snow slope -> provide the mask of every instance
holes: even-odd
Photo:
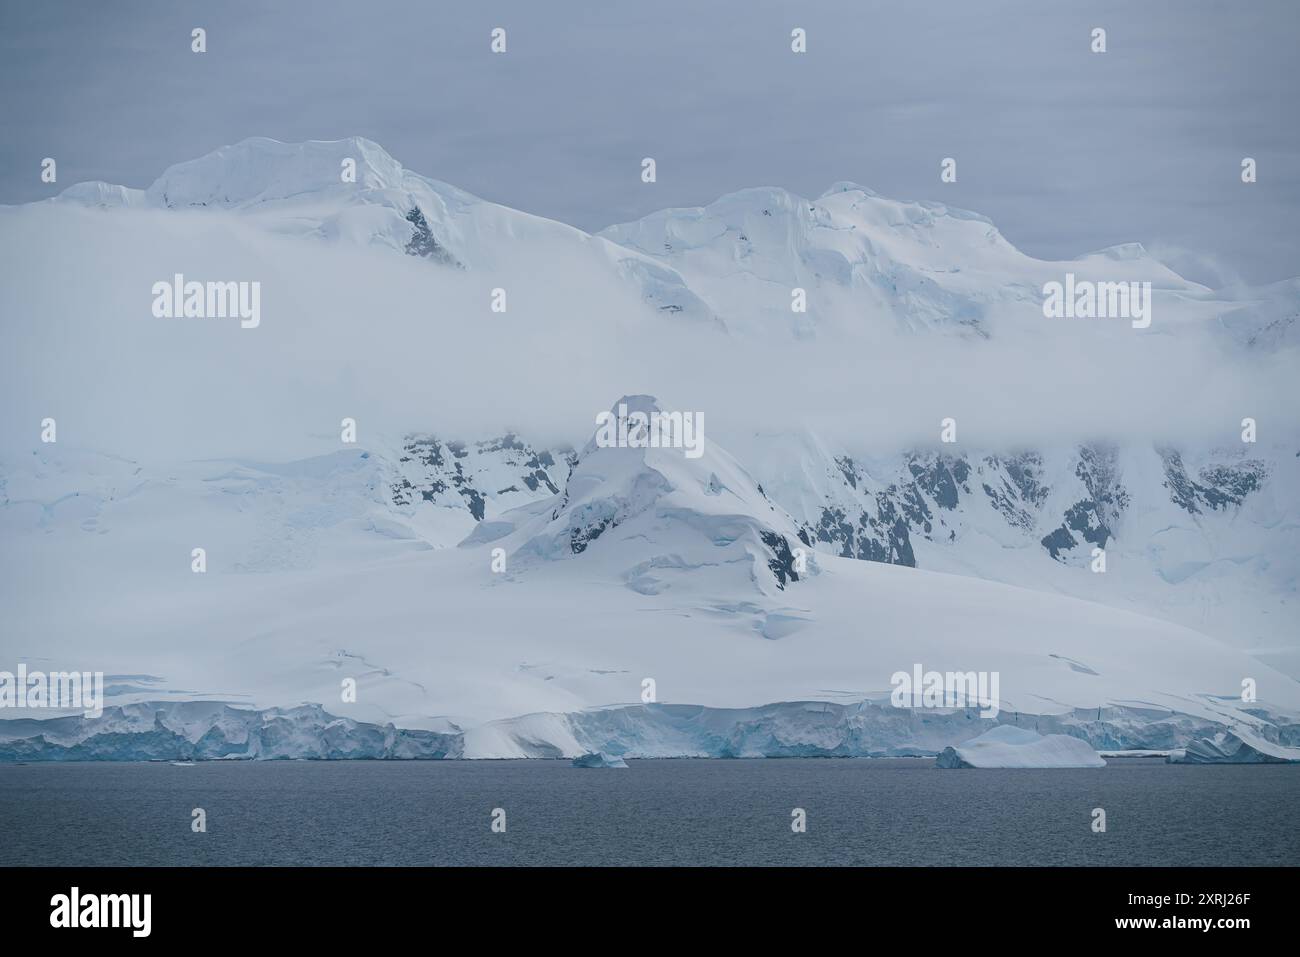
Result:
[[[839,555],[978,576],[1071,595],[1173,620],[1224,639],[1293,674],[1300,674],[1294,609],[1300,566],[1300,461],[1291,447],[1276,442],[1247,446],[1168,445],[1146,442],[1055,444],[1006,452],[926,448],[886,455],[858,456],[807,433],[764,435],[760,453],[750,464],[773,500],[785,506],[817,549]],[[1093,573],[1094,548],[1106,549],[1106,573]]]

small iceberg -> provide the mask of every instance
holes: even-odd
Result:
[[[628,768],[626,762],[620,757],[608,755],[604,752],[590,752],[575,758],[572,762],[572,767],[585,768]]]
[[[1086,768],[1104,767],[1106,763],[1086,741],[1068,735],[1054,734],[1043,736],[1031,730],[1008,725],[1001,725],[956,747],[947,747],[939,754],[936,765],[940,768]]]
[[[180,767],[192,767],[196,766],[196,763],[192,761],[174,760],[169,762],[171,766]]]
[[[1300,763],[1300,749],[1274,744],[1247,732],[1240,734],[1230,731],[1224,731],[1211,736],[1190,742],[1186,748],[1170,752],[1166,759],[1167,763],[1208,764]]]

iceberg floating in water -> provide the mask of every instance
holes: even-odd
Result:
[[[1032,730],[1006,725],[995,728],[956,747],[947,747],[939,754],[936,766],[942,768],[1058,768],[1103,767],[1106,763],[1086,741],[1067,735],[1058,734],[1040,735]]]
[[[572,767],[583,768],[628,768],[627,764],[621,757],[609,755],[603,752],[590,752],[573,759]]]

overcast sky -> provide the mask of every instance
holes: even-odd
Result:
[[[1040,258],[1070,257],[1110,244],[1139,240],[1188,276],[1215,285],[1238,277],[1257,283],[1300,275],[1299,1],[1295,0],[1157,0],[1061,3],[1041,0],[799,0],[718,0],[459,2],[448,0],[225,0],[219,3],[184,0],[48,0],[0,4],[0,203],[24,203],[88,178],[145,187],[167,166],[255,134],[290,141],[362,135],[381,144],[407,167],[493,200],[593,230],[667,206],[700,205],[744,186],[779,185],[815,197],[837,180],[852,180],[893,197],[944,201],[989,215],[1014,244]],[[50,155],[59,161],[58,187],[40,183],[40,161]],[[1242,185],[1239,166],[1245,155],[1258,160],[1259,183]],[[508,53],[492,55],[488,35],[498,25],[508,30]],[[958,160],[958,183],[939,182],[940,159]],[[1089,52],[1092,27],[1108,30],[1108,53]],[[658,183],[639,182],[643,156],[658,160]],[[207,28],[208,53],[190,52],[190,30]],[[790,30],[807,30],[808,54],[790,53]]]

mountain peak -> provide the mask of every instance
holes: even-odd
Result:
[[[401,189],[406,172],[379,144],[357,136],[332,141],[313,141],[291,144],[264,137],[253,137],[218,149],[202,157],[171,166],[144,192],[152,204],[167,207],[204,206],[238,207],[338,187],[373,189]],[[355,164],[355,182],[343,179],[349,159]]]
[[[625,586],[647,595],[674,589],[682,593],[717,595],[739,587],[773,597],[810,571],[800,551],[799,530],[788,514],[774,506],[749,473],[716,442],[706,443],[699,413],[662,410],[654,396],[626,395],[599,417],[596,433],[575,462],[562,491],[549,501],[528,504],[480,525],[462,543],[463,548],[495,543],[529,563],[574,559],[594,548],[603,567],[620,570]],[[765,628],[765,617],[755,627]]]
[[[1101,257],[1116,261],[1135,261],[1146,258],[1148,254],[1144,246],[1139,242],[1130,242],[1109,246],[1089,253],[1080,258]]]
[[[655,396],[643,394],[623,395],[610,409],[610,413],[617,413],[621,410],[628,412],[640,412],[646,414],[662,411]]]
[[[98,181],[88,181],[75,184],[65,189],[58,195],[58,199],[86,206],[107,208],[120,207],[138,207],[147,205],[146,191]]]
[[[873,198],[877,197],[879,194],[872,190],[851,181],[837,181],[824,191],[819,198],[823,198],[840,193],[851,192],[861,193],[868,197]]]

